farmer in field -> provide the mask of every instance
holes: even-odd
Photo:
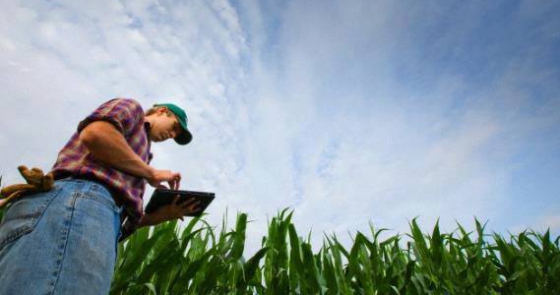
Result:
[[[5,220],[0,229],[0,294],[108,294],[114,269],[117,243],[132,233],[139,227],[155,225],[165,221],[177,219],[198,210],[196,203],[178,204],[177,200],[151,214],[143,214],[143,195],[146,182],[155,188],[166,184],[172,189],[178,189],[181,178],[180,173],[167,170],[158,170],[148,165],[151,159],[150,143],[174,139],[179,145],[187,145],[193,137],[187,128],[187,118],[184,110],[173,104],[159,104],[145,112],[139,103],[131,99],[113,99],[103,104],[78,124],[76,132],[60,152],[51,172],[56,180],[53,188],[46,192],[27,195],[12,204],[5,213]]]

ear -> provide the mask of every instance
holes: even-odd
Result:
[[[156,113],[159,115],[163,114],[167,114],[167,108],[165,107],[161,107],[157,109]]]

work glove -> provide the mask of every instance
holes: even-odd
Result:
[[[49,172],[46,176],[41,169],[37,168],[32,168],[30,171],[26,166],[22,165],[18,167],[20,173],[24,178],[27,182],[27,184],[17,184],[11,185],[1,189],[0,194],[0,208],[1,208],[13,200],[28,194],[39,192],[44,192],[48,191],[53,188],[54,182],[53,175]]]

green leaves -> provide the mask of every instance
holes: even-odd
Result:
[[[370,234],[356,233],[347,249],[335,235],[325,237],[322,247],[314,252],[309,237],[303,239],[292,222],[293,212],[285,209],[269,222],[268,233],[262,240],[262,247],[248,259],[244,258],[247,224],[247,214],[238,214],[235,226],[228,232],[226,218],[219,234],[204,219],[194,218],[181,230],[175,222],[166,223],[152,229],[142,228],[120,246],[111,294],[560,294],[560,261],[559,238],[552,240],[549,231],[543,234],[528,231],[506,238],[497,234],[486,234],[484,225],[475,219],[474,232],[469,232],[461,225],[452,233],[442,233],[438,222],[428,234],[422,231],[415,218],[410,225],[410,234],[389,236],[385,229],[376,230],[372,225]]]

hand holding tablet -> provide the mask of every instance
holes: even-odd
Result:
[[[166,205],[177,203],[178,204],[183,204],[186,206],[191,207],[195,204],[195,208],[198,207],[196,211],[184,216],[191,216],[196,217],[201,216],[204,211],[215,198],[215,193],[205,192],[174,190],[160,188],[155,190],[145,210],[146,215],[156,211],[160,208]]]

